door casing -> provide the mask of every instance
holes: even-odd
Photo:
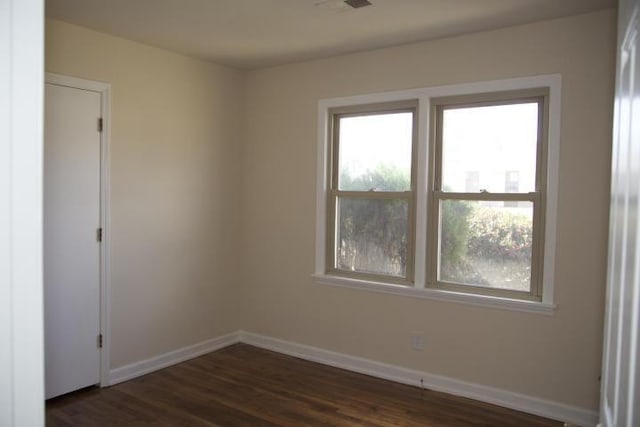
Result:
[[[621,0],[619,7],[615,109],[613,134],[612,173],[607,291],[600,411],[600,427],[626,427],[637,426],[640,421],[640,365],[637,360],[640,355],[640,230],[640,170],[638,166],[640,159],[640,122],[637,109],[640,101],[640,0]]]

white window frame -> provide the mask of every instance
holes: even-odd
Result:
[[[318,106],[318,131],[316,197],[316,241],[314,281],[318,284],[353,288],[405,296],[550,315],[556,307],[553,301],[555,263],[558,174],[560,139],[561,75],[553,74],[509,79],[441,86],[319,100]],[[428,212],[429,140],[431,129],[431,101],[436,98],[531,89],[549,88],[549,111],[548,124],[545,219],[542,288],[542,301],[534,301],[490,295],[447,290],[430,287],[427,278],[428,223],[431,219]],[[329,157],[331,138],[328,131],[331,118],[329,110],[341,107],[403,101],[418,99],[418,138],[415,162],[417,167],[416,186],[416,212],[413,286],[404,286],[387,282],[333,275],[327,273],[327,216],[328,174],[331,166]]]

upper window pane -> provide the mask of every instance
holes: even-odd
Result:
[[[443,111],[442,122],[442,190],[452,192],[477,192],[485,190],[494,193],[523,193],[535,191],[536,159],[538,136],[538,103],[528,102],[503,105],[455,108],[448,108]]]
[[[349,117],[340,117],[339,122],[339,180],[338,189],[346,191],[406,191],[411,190],[411,171],[413,120],[413,112],[398,112]]]

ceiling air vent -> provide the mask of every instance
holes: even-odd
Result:
[[[372,5],[371,1],[365,0],[344,0],[344,4],[345,3],[353,8],[361,8],[363,7]]]

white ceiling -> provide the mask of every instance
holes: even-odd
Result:
[[[46,0],[46,13],[50,17],[144,43],[242,69],[251,69],[389,46],[465,33],[492,29],[587,12],[616,6],[616,0],[371,0],[372,6],[356,9],[346,6],[342,0]]]

